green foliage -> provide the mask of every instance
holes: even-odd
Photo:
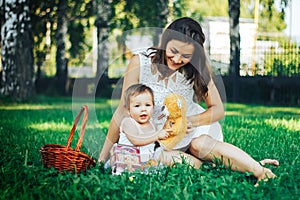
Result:
[[[266,75],[277,76],[296,76],[300,74],[300,50],[298,45],[290,42],[281,42],[279,48],[275,49],[276,48],[271,47],[270,51],[265,53],[265,56],[264,67],[266,71]]]
[[[51,30],[56,18],[56,13],[57,1],[45,1],[31,0],[30,3],[31,18],[32,30],[34,42],[34,53],[35,63],[37,66],[41,66],[45,61],[46,59],[46,55],[50,54],[51,45],[50,41],[54,41],[55,37],[55,35],[53,31],[51,33],[50,29]]]
[[[92,50],[93,40],[91,39],[93,39],[92,35],[94,26],[90,24],[90,20],[78,20],[76,21],[71,21],[68,26],[69,34],[70,47],[69,49],[70,57],[70,61],[69,66],[82,66],[84,61],[86,60],[86,54]]]
[[[123,0],[109,1],[109,20],[108,24],[111,32],[116,29],[123,33],[127,30],[142,27],[165,27],[168,20],[184,16],[189,16],[201,21],[204,17],[211,16],[228,16],[228,0],[217,0],[213,1],[209,0],[199,1],[175,0],[171,2],[164,0],[148,2],[141,0],[135,1]],[[36,71],[42,70],[41,75],[52,76],[55,72],[55,55],[51,55],[56,52],[56,38],[55,38],[57,14],[57,7],[58,1],[43,1],[31,0],[30,5],[34,42],[34,56],[36,66],[41,67]],[[86,65],[86,60],[90,60],[89,55],[93,41],[92,40],[92,30],[94,27],[92,22],[96,16],[97,6],[104,2],[102,1],[81,0],[77,1],[68,1],[67,16],[69,22],[68,27],[67,55],[69,61],[69,65],[76,66]],[[259,31],[270,31],[281,32],[286,26],[283,19],[284,15],[284,10],[276,10],[274,6],[274,1],[261,0],[260,4]],[[254,0],[241,1],[241,17],[253,18]],[[285,8],[287,4],[287,0],[281,0],[281,8]],[[153,38],[154,43],[158,44],[158,38]],[[102,23],[98,21],[95,23]]]
[[[35,64],[39,67],[42,72],[41,75],[53,76],[55,72],[55,66],[56,38],[55,38],[57,23],[57,13],[58,1],[39,1],[34,0],[30,1],[31,19],[32,28],[34,43],[34,52]],[[68,32],[70,47],[66,52],[70,54],[69,59],[70,63],[77,65],[81,64],[85,58],[87,53],[91,50],[92,43],[90,43],[87,37],[91,31],[89,21],[94,15],[93,1],[89,0],[81,0],[77,1],[67,1],[67,12],[66,14],[68,22]]]
[[[76,175],[68,173],[58,174],[54,169],[46,169],[41,165],[39,150],[44,144],[65,144],[75,116],[72,112],[72,107],[78,108],[83,104],[88,104],[90,109],[90,116],[87,126],[83,145],[81,150],[97,158],[97,155],[89,151],[92,144],[98,141],[102,143],[108,128],[112,110],[116,103],[105,99],[86,99],[58,98],[39,96],[34,102],[25,104],[0,103],[0,143],[1,147],[0,172],[0,199],[149,199],[282,199],[298,200],[300,177],[299,172],[300,130],[299,123],[300,109],[296,107],[271,107],[256,105],[234,104],[225,104],[226,116],[222,123],[225,141],[233,144],[241,148],[258,160],[269,157],[278,159],[281,163],[280,167],[276,168],[269,166],[277,175],[276,179],[260,183],[259,187],[254,187],[255,181],[254,177],[248,173],[242,173],[230,170],[219,163],[215,167],[205,162],[200,170],[196,170],[185,164],[178,164],[173,168],[167,168],[148,174],[124,174],[120,176],[113,176],[100,164],[83,174]],[[93,105],[97,116],[97,120],[93,119]],[[78,138],[77,136],[73,142],[73,147]],[[80,109],[74,109],[75,114]],[[100,145],[96,151],[100,151]]]
[[[183,11],[186,11],[187,7],[186,6],[187,2],[184,0],[174,0],[173,3],[171,10],[170,16],[171,15],[173,15],[174,18],[178,18],[183,17],[187,14]]]
[[[214,1],[207,0],[203,1],[187,1],[187,9],[186,9],[182,12],[186,13],[187,16],[195,17],[197,19],[210,16],[228,16],[228,0],[216,0]]]
[[[125,1],[121,1],[121,11],[118,11],[122,13],[118,19],[119,20],[120,27],[122,27],[122,30],[128,30],[134,28],[145,27],[149,26],[150,27],[164,27],[166,22],[167,22],[168,6],[168,1],[164,0],[148,2],[141,0],[132,1],[128,0],[123,0]]]
[[[210,1],[212,0],[195,1],[179,0],[174,2],[174,8],[176,8],[176,12],[175,12],[174,16],[189,16],[194,18],[200,20],[205,17],[212,16],[220,16],[229,17],[228,10],[228,0],[218,0]],[[282,0],[280,5],[280,10],[276,9],[275,6],[274,0],[268,1],[270,0],[261,0],[259,10],[260,15],[259,18],[259,31],[264,32],[282,32],[286,27],[284,20],[285,14],[284,9],[287,5],[287,0]],[[254,8],[255,0],[247,0],[245,1],[240,1],[240,18],[254,18]],[[175,13],[181,13],[179,15]]]
[[[258,27],[260,32],[282,32],[286,27],[286,25],[284,19],[284,15],[285,15],[284,11],[280,10],[281,11],[276,10],[275,5],[273,4],[268,4],[263,6],[267,6],[267,8],[260,10],[259,23]]]

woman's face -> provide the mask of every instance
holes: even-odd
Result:
[[[194,50],[194,45],[190,43],[186,43],[178,40],[171,40],[167,43],[166,50],[166,54],[167,64],[169,68],[170,69],[175,71],[176,70],[190,62],[192,58]]]
[[[153,103],[153,99],[152,95],[148,92],[144,92],[135,96],[131,96],[130,98],[129,111],[130,116],[134,119],[140,124],[144,124],[148,122],[152,116],[154,107]]]

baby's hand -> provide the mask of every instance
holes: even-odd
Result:
[[[158,135],[158,139],[166,139],[170,136],[169,135],[168,129],[164,129],[160,130]]]

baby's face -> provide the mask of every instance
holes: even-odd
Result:
[[[153,112],[154,107],[153,102],[152,96],[149,92],[145,92],[140,94],[139,94],[130,98],[129,111],[130,116],[134,119],[139,123],[142,124],[146,123],[151,119]]]

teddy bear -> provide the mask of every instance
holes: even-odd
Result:
[[[159,142],[162,147],[166,150],[170,150],[178,144],[185,135],[187,130],[186,112],[187,108],[186,102],[183,96],[182,96],[178,94],[172,93],[168,95],[167,95],[164,101],[164,104],[162,108],[162,112],[164,112],[167,117],[163,127],[164,129],[168,129],[170,128],[172,129],[172,133],[165,139],[160,139]]]

